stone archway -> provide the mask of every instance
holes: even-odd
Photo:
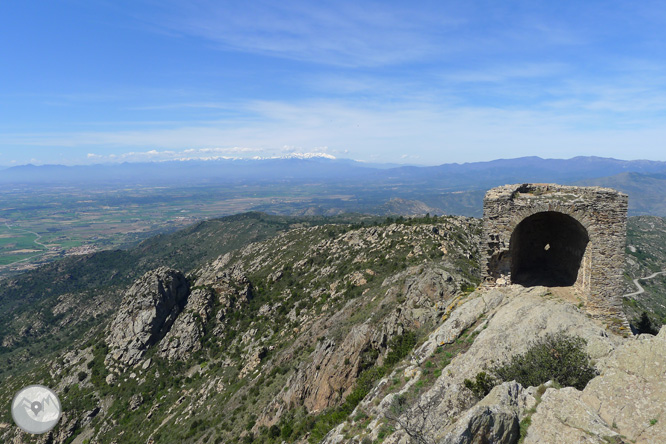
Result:
[[[521,221],[514,230],[510,239],[511,279],[513,283],[529,286],[543,285],[552,287],[571,286],[577,281],[578,273],[589,239],[587,231],[583,225],[574,218],[564,213],[553,211],[547,211],[534,214]]]
[[[568,286],[572,285],[580,290],[588,313],[609,319],[624,318],[620,293],[623,283],[628,197],[624,194],[608,188],[566,186],[554,184],[523,184],[504,185],[487,191],[484,200],[483,240],[481,246],[485,261],[482,266],[483,279],[490,284],[506,282],[525,285]]]

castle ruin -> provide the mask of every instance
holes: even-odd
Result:
[[[503,281],[526,286],[575,287],[583,295],[588,313],[607,318],[623,318],[621,310],[621,293],[624,265],[628,196],[609,188],[564,186],[553,184],[518,184],[498,187],[488,191],[484,197],[483,238],[482,251],[486,251],[486,262],[483,268],[483,277],[488,282]]]

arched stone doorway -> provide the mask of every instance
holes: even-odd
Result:
[[[608,188],[566,186],[554,184],[523,184],[504,185],[487,191],[484,200],[483,240],[481,246],[485,261],[482,265],[483,279],[490,284],[519,283],[523,285],[572,285],[578,289],[588,313],[608,319],[623,319],[621,291],[623,284],[628,196]]]
[[[554,211],[547,211],[534,214],[521,221],[514,230],[510,239],[511,279],[513,283],[529,286],[541,285],[555,287],[574,285],[578,277],[578,273],[589,239],[587,231],[583,225],[574,218],[566,214]]]

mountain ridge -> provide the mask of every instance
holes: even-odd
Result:
[[[540,181],[559,183],[608,176],[627,171],[649,173],[666,172],[666,162],[643,160],[628,161],[609,158],[580,156],[569,159],[543,159],[536,156],[478,162],[444,164],[435,166],[391,166],[318,156],[304,157],[253,159],[220,159],[208,161],[196,160],[66,166],[60,165],[34,165],[14,166],[0,171],[0,182],[21,184],[70,183],[130,183],[157,184],[172,183],[176,179],[189,184],[214,183],[225,183],[250,180],[265,182],[284,180],[297,181],[316,180],[325,182],[336,181],[353,181],[361,183],[407,179],[418,183],[424,180],[439,180],[444,186],[458,190],[463,189],[490,187],[505,183]],[[467,177],[482,172],[487,179],[479,181],[480,176]],[[515,180],[522,175],[523,179]]]
[[[48,344],[44,328],[49,322],[75,337],[52,355],[38,346],[24,353],[8,355],[6,348],[0,349],[0,363],[15,365],[23,359],[30,367],[4,375],[0,398],[8,399],[19,386],[36,381],[55,389],[66,409],[60,424],[46,439],[55,444],[129,442],[164,443],[244,442],[271,443],[399,442],[416,437],[423,442],[461,442],[461,435],[498,436],[497,442],[514,444],[523,432],[526,442],[567,441],[583,428],[593,443],[607,443],[611,439],[660,439],[666,431],[657,419],[662,390],[651,391],[649,406],[636,410],[645,390],[660,387],[647,367],[637,390],[628,379],[635,370],[624,365],[629,355],[661,363],[664,335],[629,338],[630,333],[613,331],[580,311],[580,295],[565,289],[478,286],[479,220],[459,217],[421,217],[360,224],[308,224],[293,218],[280,218],[279,229],[263,239],[239,238],[240,246],[222,251],[212,253],[184,274],[165,267],[156,267],[117,289],[114,297],[103,290],[59,294],[54,305],[43,306],[54,318],[29,318],[33,330],[24,332],[34,344]],[[585,349],[602,373],[582,391],[552,386],[530,387],[504,382],[485,397],[475,396],[465,384],[491,363],[528,349],[534,339],[559,331],[585,339]],[[223,224],[206,236],[205,223],[180,236],[197,245],[209,245],[226,232]],[[6,416],[0,416],[0,438],[6,441],[37,442],[14,428]],[[179,236],[163,235],[143,246],[148,251],[175,243]],[[579,413],[590,409],[591,396],[603,401],[605,409],[591,419]],[[273,216],[239,215],[225,222],[253,223]],[[95,299],[110,301],[104,313],[94,313]],[[571,419],[563,423],[554,421],[550,411]],[[520,433],[519,422],[531,417],[532,424]],[[502,424],[505,435],[492,428],[478,424]],[[634,412],[629,418],[617,416],[624,407]],[[417,412],[421,405],[428,414],[423,423]],[[625,405],[611,396],[621,390]],[[394,410],[396,399],[403,399],[400,410]],[[421,434],[410,438],[416,427]]]

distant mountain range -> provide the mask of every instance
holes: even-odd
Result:
[[[610,176],[628,172],[645,174],[666,173],[666,162],[639,160],[628,161],[597,157],[577,157],[570,159],[544,159],[537,157],[527,157],[458,164],[454,163],[427,167],[372,164],[346,159],[301,156],[288,158],[199,160],[85,165],[79,166],[47,165],[23,165],[0,170],[0,183],[86,183],[163,184],[178,181],[182,184],[203,184],[245,181],[259,182],[274,181],[317,181],[399,182],[404,181],[415,182],[434,181],[452,189],[462,190],[486,188],[501,184],[521,182],[552,182],[567,183]]]
[[[583,180],[577,183],[579,185],[608,187],[619,190],[629,195],[629,213],[632,215],[649,215],[666,216],[666,173],[646,174],[631,172],[624,172],[613,176],[600,178]]]
[[[630,214],[666,215],[666,162],[643,160],[629,161],[598,157],[577,157],[569,159],[543,159],[536,156],[459,164],[455,163],[424,167],[370,164],[347,159],[301,156],[288,158],[195,160],[141,163],[104,164],[80,166],[46,165],[40,166],[30,165],[18,166],[0,170],[0,184],[30,185],[115,186],[167,186],[172,187],[195,186],[279,184],[289,186],[322,185],[332,193],[353,191],[358,200],[382,202],[389,198],[413,200],[444,212],[479,216],[483,191],[503,184],[533,182],[608,186],[630,194]],[[353,211],[363,211],[362,206]]]
[[[321,158],[282,158],[278,159],[253,159],[249,160],[225,159],[205,161],[201,160],[108,164],[72,166],[54,165],[26,165],[13,167],[0,171],[0,183],[33,184],[83,184],[106,185],[120,184],[133,185],[193,185],[230,183],[250,181],[255,182],[299,181],[323,178],[329,180],[358,178],[380,169],[363,167],[359,162]]]

